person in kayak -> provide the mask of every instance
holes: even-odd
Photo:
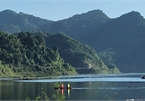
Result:
[[[61,83],[60,89],[64,89],[65,88],[63,83],[62,85]]]
[[[68,83],[66,88],[69,89],[71,88],[70,84]]]

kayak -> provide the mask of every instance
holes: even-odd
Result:
[[[54,89],[72,89],[72,87],[54,87]]]

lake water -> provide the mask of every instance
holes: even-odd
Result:
[[[129,74],[109,74],[89,75],[84,75],[64,76],[60,76],[56,79],[50,79],[30,80],[19,80],[16,78],[4,78],[0,79],[0,100],[24,100],[28,99],[35,100],[38,95],[40,96],[42,100],[45,99],[45,94],[51,100],[53,100],[58,99],[65,95],[65,100],[106,100],[113,99],[117,100],[136,99],[145,99],[145,79],[141,79],[141,76],[145,74],[145,73],[131,73]],[[72,87],[71,91],[66,89],[62,90],[58,90],[54,89],[54,85],[57,83],[62,83],[66,86],[69,82]]]

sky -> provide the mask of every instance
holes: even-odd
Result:
[[[56,21],[68,18],[73,16],[73,15],[85,13],[92,10],[96,10],[98,9],[103,11],[107,16],[111,18],[115,18],[120,16],[123,14],[133,11],[141,12],[140,13],[145,19],[145,0],[0,0],[0,11],[2,11],[8,9],[12,10],[18,13],[21,12],[39,17],[50,20],[55,21]]]

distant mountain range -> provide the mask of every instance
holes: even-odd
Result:
[[[25,14],[21,12],[19,13],[17,13],[11,10],[5,10],[1,12],[0,13],[0,29],[5,32],[12,33],[23,31],[33,31],[39,28],[40,27],[45,24],[49,24],[53,22],[49,20],[48,20],[33,16],[34,15]]]
[[[112,49],[110,51],[114,52],[114,54],[112,58],[114,63],[117,65],[122,72],[144,72],[145,70],[144,66],[145,64],[144,59],[145,61],[145,52],[144,54],[145,48],[145,19],[141,16],[139,12],[132,11],[117,18],[111,20],[105,24],[101,26],[100,26],[91,33],[87,35],[83,36],[84,37],[79,40],[82,42],[84,42],[88,44],[94,48],[97,52],[101,52],[108,49]],[[91,41],[87,40],[90,39]]]
[[[145,61],[145,47],[144,49],[145,43],[145,20],[141,15],[139,12],[134,11],[124,14],[119,17],[115,18],[110,18],[100,10],[96,10],[90,11],[86,13],[80,14],[75,15],[67,19],[62,20],[58,21],[52,21],[43,19],[30,15],[22,13],[18,13],[18,14],[13,11],[9,10],[5,10],[5,11],[0,12],[0,29],[3,31],[11,33],[22,31],[35,31],[33,30],[41,31],[54,34],[60,32],[61,32],[83,43],[85,43],[89,45],[95,49],[97,53],[99,53],[100,58],[104,61],[106,65],[110,65],[112,63],[116,64],[119,69],[123,72],[141,72],[145,71],[145,67],[144,69],[145,64],[144,59]]]
[[[101,10],[92,10],[94,11],[89,11],[89,12],[78,15],[75,15],[67,19],[62,20],[54,22],[55,23],[50,24],[46,24],[41,27],[40,28],[41,32],[42,31],[53,33],[62,32],[76,39],[78,39],[83,36],[83,35],[88,34],[95,29],[101,25],[105,24],[106,22],[110,20],[110,18],[105,15]]]

